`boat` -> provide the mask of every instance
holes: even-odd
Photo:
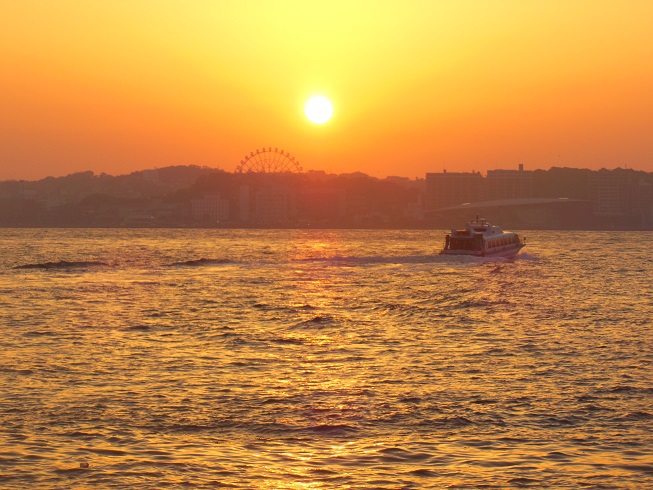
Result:
[[[502,230],[499,226],[493,225],[477,216],[475,221],[468,222],[464,229],[452,229],[450,234],[445,236],[445,245],[440,254],[447,255],[468,255],[482,257],[501,257],[511,259],[525,246],[525,238],[521,239],[517,233]]]

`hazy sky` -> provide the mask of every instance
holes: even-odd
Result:
[[[564,166],[595,168],[625,166],[653,172],[653,0],[549,0],[301,1],[193,0],[0,0],[0,179],[33,179],[85,170],[115,174],[176,164],[199,164],[233,171],[244,155],[265,145],[290,151],[305,169],[421,177],[428,171],[459,171],[516,168],[520,162],[528,169]],[[320,93],[332,101],[335,115],[327,124],[313,125],[302,112],[306,99]]]

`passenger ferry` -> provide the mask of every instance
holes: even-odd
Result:
[[[450,234],[446,235],[444,248],[439,254],[454,255],[469,255],[483,257],[502,257],[511,259],[515,257],[519,250],[525,246],[525,238],[521,240],[517,233],[511,232],[505,232],[499,227],[491,224],[477,216],[475,221],[467,223],[464,230],[452,229]]]

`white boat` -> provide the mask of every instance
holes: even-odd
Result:
[[[525,246],[525,238],[521,240],[517,233],[504,231],[498,226],[492,225],[483,219],[476,217],[475,221],[466,223],[465,229],[460,230],[452,229],[450,234],[445,236],[445,245],[440,254],[453,255],[469,255],[483,257],[502,257],[511,259],[515,257],[519,250]]]

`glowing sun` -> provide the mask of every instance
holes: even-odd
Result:
[[[304,110],[305,114],[309,121],[315,124],[323,124],[330,120],[333,114],[333,107],[330,101],[325,96],[314,96],[307,101]]]

